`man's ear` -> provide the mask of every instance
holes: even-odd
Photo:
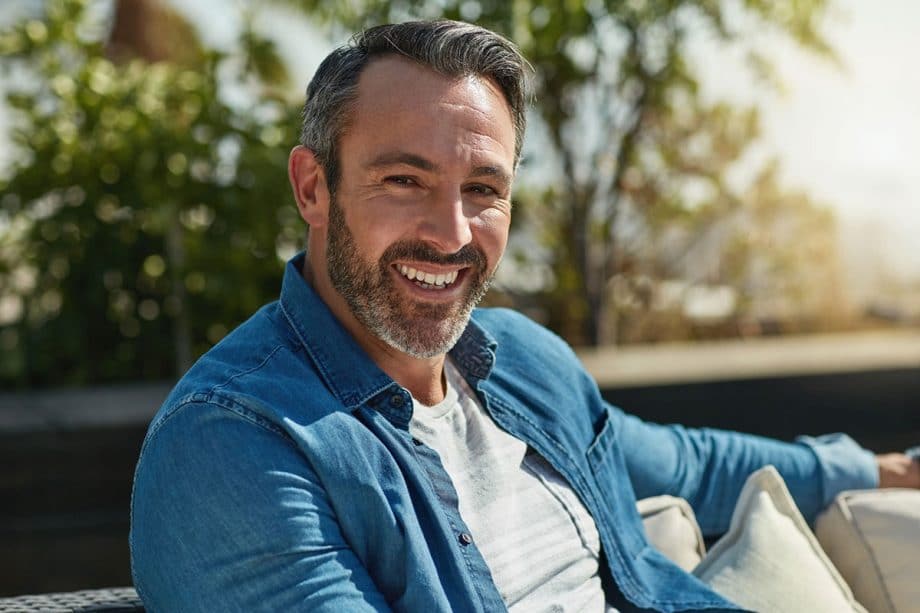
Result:
[[[308,223],[311,228],[325,226],[328,220],[329,200],[329,193],[324,170],[317,160],[314,152],[308,148],[298,145],[290,153],[288,166],[289,178],[300,215]]]

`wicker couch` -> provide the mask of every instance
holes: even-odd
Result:
[[[9,598],[0,598],[0,613],[26,613],[31,612],[54,613],[74,613],[99,612],[116,613],[141,612],[145,610],[142,602],[132,587],[115,588],[77,591],[73,592],[18,596]]]

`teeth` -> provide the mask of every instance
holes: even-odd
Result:
[[[458,271],[454,271],[449,273],[439,274],[425,273],[407,265],[400,265],[399,272],[409,280],[415,280],[434,287],[443,287],[453,283],[458,277]]]

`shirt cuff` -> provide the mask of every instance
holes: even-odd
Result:
[[[873,489],[878,487],[879,480],[878,467],[875,454],[859,445],[847,434],[835,433],[816,437],[804,436],[797,437],[796,442],[810,447],[817,457],[822,472],[823,494],[823,507],[829,505],[840,492],[848,490]]]

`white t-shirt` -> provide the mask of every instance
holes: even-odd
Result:
[[[460,512],[491,571],[494,581],[510,611],[589,611],[610,613],[616,610],[606,604],[598,572],[600,545],[596,525],[576,495],[549,463],[519,440],[500,429],[482,408],[475,395],[448,359],[445,364],[447,394],[443,401],[431,407],[415,402],[410,428],[411,434],[436,451],[457,492]]]

